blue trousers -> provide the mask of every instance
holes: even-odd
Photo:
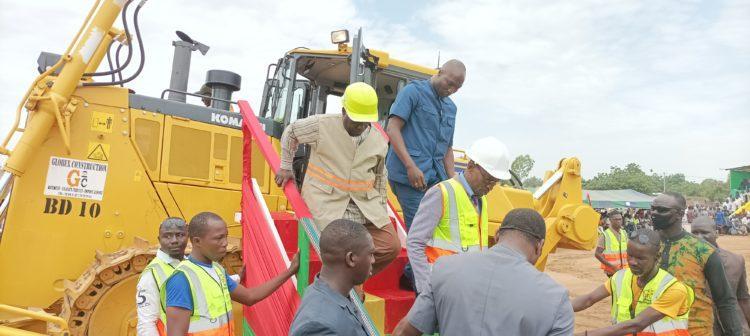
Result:
[[[389,180],[389,183],[392,191],[396,197],[401,207],[406,227],[407,234],[421,201],[426,192],[415,189],[409,185]],[[404,275],[411,283],[414,288],[414,278],[410,263],[406,263],[404,270]]]

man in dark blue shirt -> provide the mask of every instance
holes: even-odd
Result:
[[[402,89],[391,107],[387,129],[391,144],[386,160],[386,165],[390,186],[402,209],[406,226],[408,230],[419,206],[420,202],[428,188],[455,175],[453,151],[452,149],[457,109],[450,96],[462,87],[466,71],[464,64],[457,60],[451,60],[442,65],[438,73],[428,80],[420,80],[411,82]],[[410,268],[407,264],[404,275],[413,283]]]
[[[371,274],[374,261],[374,246],[370,235],[364,226],[349,220],[340,219],[332,222],[322,231],[320,238],[321,257],[323,265],[313,284],[306,290],[300,306],[290,328],[290,336],[313,336],[329,335],[368,336],[366,329],[353,302],[348,298],[348,294],[354,286],[362,284]]]

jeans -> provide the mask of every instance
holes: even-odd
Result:
[[[401,207],[407,232],[408,233],[410,227],[422,199],[426,192],[415,189],[408,185],[389,180],[391,190],[396,197]],[[414,282],[414,278],[410,263],[406,263],[403,274],[410,282],[413,288],[415,288]]]

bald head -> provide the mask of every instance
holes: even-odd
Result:
[[[321,233],[320,242],[321,257],[324,264],[334,265],[343,262],[347,253],[360,251],[372,243],[370,235],[363,225],[349,220],[341,219],[332,221]]]
[[[325,279],[351,286],[362,284],[372,273],[372,265],[374,261],[374,247],[372,239],[368,231],[362,224],[343,219],[333,220],[322,232],[320,240],[321,257],[323,264],[320,277]]]
[[[220,223],[225,225],[221,217],[214,213],[210,212],[201,212],[193,217],[190,222],[189,227],[189,235],[190,239],[204,236],[210,225],[214,223]]]
[[[440,71],[453,73],[464,76],[466,72],[466,68],[464,64],[464,63],[459,60],[455,59],[451,59],[443,64],[443,66],[439,69],[442,70]]]
[[[700,216],[693,220],[691,227],[691,233],[707,241],[712,245],[717,246],[717,242],[718,234],[716,225],[713,219],[707,216]]]
[[[462,86],[464,82],[466,74],[466,67],[461,61],[453,59],[444,63],[443,65],[439,70],[438,74],[432,77],[431,82],[438,95],[442,97],[447,97],[458,91]]]

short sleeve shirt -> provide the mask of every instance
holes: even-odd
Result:
[[[167,281],[165,285],[166,293],[166,307],[177,307],[189,310],[193,310],[193,304],[192,295],[189,283],[186,276],[181,272],[175,272]],[[225,276],[229,292],[234,291],[238,285],[227,273]],[[188,259],[207,270],[210,275],[213,271],[211,265],[203,263],[189,257]],[[215,272],[211,275],[217,279],[218,275],[214,276]]]
[[[444,165],[444,156],[453,143],[457,107],[449,97],[439,97],[429,80],[418,80],[410,83],[402,89],[391,107],[389,117],[398,117],[404,121],[404,125],[401,131],[405,146],[413,161],[424,174],[425,182],[430,186],[448,178]],[[387,155],[386,164],[390,180],[409,185],[406,169],[391,147]]]
[[[684,284],[678,281],[671,286],[664,290],[661,296],[650,305],[650,307],[671,318],[674,318],[687,312],[690,308],[688,301],[688,291]],[[643,290],[637,284],[637,277],[633,276],[631,283],[631,289],[634,298],[638,298]],[[606,280],[604,285],[609,293],[612,293],[610,280]],[[633,300],[633,305],[637,304],[637,300]]]

